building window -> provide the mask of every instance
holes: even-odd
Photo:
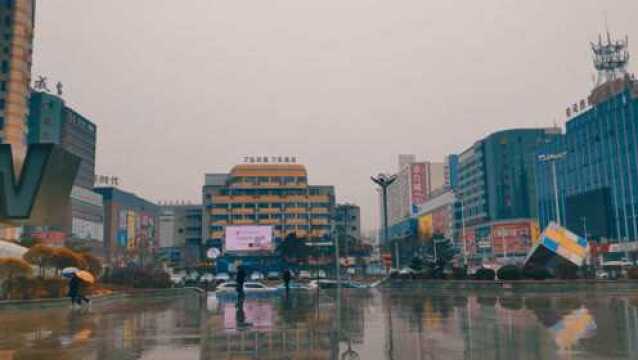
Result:
[[[2,60],[1,65],[1,72],[5,74],[9,72],[9,65],[7,60]]]

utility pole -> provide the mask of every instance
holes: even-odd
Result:
[[[465,231],[465,227],[464,206],[464,202],[463,200],[460,196],[459,198],[461,206],[461,220],[462,232],[463,250],[464,262],[464,266],[467,267],[468,262],[468,258],[467,254],[468,250],[467,247],[467,243]]]
[[[387,188],[396,180],[397,176],[395,175],[388,175],[381,173],[376,177],[371,177],[371,180],[381,188],[382,192],[382,197],[383,217],[382,221],[383,225],[383,241],[386,245],[388,241],[388,215],[387,192]],[[396,268],[399,269],[400,260],[399,259],[399,250],[398,243],[399,242],[395,241],[395,250]]]
[[[562,153],[550,154],[543,154],[538,156],[538,160],[542,162],[551,162],[552,176],[554,196],[555,214],[555,218],[557,225],[561,226],[560,208],[558,192],[558,187],[556,169],[556,161],[562,159],[566,156],[567,152],[560,152]]]

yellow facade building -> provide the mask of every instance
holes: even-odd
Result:
[[[34,26],[35,0],[14,0],[8,4],[2,3],[0,10],[1,25],[3,37],[0,41],[3,50],[0,54],[0,142],[11,145],[14,159],[15,170],[19,175],[26,154],[27,144],[27,125],[29,90],[31,79],[32,50]]]
[[[204,212],[203,217],[203,237],[207,246],[222,247],[226,225],[271,225],[273,229],[273,239],[276,244],[290,234],[312,241],[322,240],[330,236],[335,204],[334,186],[309,185],[306,168],[302,164],[288,163],[248,163],[234,166],[228,174],[206,174],[203,189]]]

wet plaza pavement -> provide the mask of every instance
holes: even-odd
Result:
[[[75,310],[68,308],[0,310],[0,359],[372,359],[638,359],[638,293],[634,292],[508,293],[489,294],[485,292],[436,291],[409,289],[348,289],[314,292],[296,292],[287,297],[283,293],[257,298],[248,297],[240,308],[233,299],[219,299],[212,293],[206,300],[192,293],[170,297],[148,296],[95,304],[89,309]]]

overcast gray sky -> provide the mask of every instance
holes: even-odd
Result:
[[[368,177],[381,171],[395,170],[397,153],[415,153],[421,159],[441,161],[445,154],[460,151],[495,129],[515,127],[550,126],[556,119],[562,124],[566,105],[587,95],[593,84],[589,42],[604,30],[605,13],[612,31],[638,41],[638,0],[513,1],[509,0],[458,1],[390,0],[39,0],[37,10],[33,74],[65,83],[65,101],[98,125],[97,173],[120,176],[122,187],[154,200],[200,200],[204,172],[226,172],[245,155],[295,155],[307,166],[311,183],[336,185],[337,199],[361,205],[365,229],[377,226],[377,195]],[[638,45],[632,53],[638,57]]]

